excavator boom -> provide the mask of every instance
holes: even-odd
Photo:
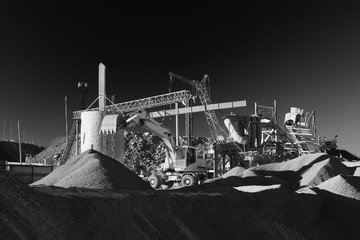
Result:
[[[108,115],[105,116],[102,121],[100,132],[104,134],[111,134],[115,133],[117,129],[123,129],[129,127],[139,126],[159,137],[163,140],[167,148],[167,152],[169,156],[167,156],[166,163],[166,168],[174,168],[174,163],[176,156],[176,148],[172,133],[169,129],[162,124],[153,119],[147,117],[147,114],[145,110],[140,110],[136,112],[136,113],[129,117],[125,118],[122,114]]]

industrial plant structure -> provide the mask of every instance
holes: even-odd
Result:
[[[216,110],[237,108],[246,106],[246,100],[221,103],[211,103],[209,81],[207,74],[201,81],[191,80],[170,72],[170,84],[176,78],[189,84],[196,90],[195,94],[200,100],[200,105],[190,105],[191,99],[195,97],[193,93],[188,90],[179,91],[122,103],[115,103],[106,96],[105,66],[100,62],[99,69],[99,96],[89,107],[73,113],[73,125],[68,137],[67,146],[63,153],[61,160],[62,165],[70,158],[90,149],[94,149],[121,162],[124,162],[124,129],[119,127],[124,119],[129,119],[135,112],[146,109],[148,118],[153,119],[161,117],[175,116],[176,121],[175,128],[175,145],[179,147],[179,122],[178,115],[185,114],[185,137],[188,146],[192,146],[192,113],[204,112],[213,142],[212,149],[206,149],[206,154],[213,163],[211,170],[216,177],[235,165],[247,167],[263,163],[264,159],[275,159],[291,155],[295,157],[303,154],[319,152],[321,151],[316,134],[315,111],[305,113],[299,108],[291,108],[290,112],[286,114],[285,119],[281,120],[277,113],[276,100],[273,106],[269,107],[255,104],[255,113],[251,116],[241,116],[237,114],[229,114],[224,121],[227,132],[222,128],[216,116]],[[101,129],[110,129],[105,125],[109,123],[109,115],[113,115],[112,124],[116,124],[116,130],[104,133]],[[150,112],[149,109],[167,106],[174,103],[175,109]],[[99,107],[91,108],[96,101],[99,103]],[[185,107],[179,107],[178,103],[185,103]]]

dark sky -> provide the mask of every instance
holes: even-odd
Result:
[[[26,140],[47,146],[56,138],[65,134],[64,97],[68,98],[69,119],[80,106],[77,83],[85,80],[89,85],[87,106],[96,99],[98,88],[98,66],[101,61],[107,68],[107,96],[116,94],[116,102],[124,102],[167,93],[169,84],[168,72],[173,72],[191,79],[201,80],[204,73],[210,76],[212,102],[247,100],[247,108],[231,110],[239,114],[253,114],[255,102],[270,107],[276,99],[281,117],[293,107],[299,107],[309,112],[315,109],[318,134],[330,138],[339,134],[339,146],[360,155],[359,107],[360,45],[360,9],[358,5],[332,1],[254,1],[244,4],[207,3],[203,5],[185,4],[169,4],[158,1],[138,2],[115,6],[101,1],[97,3],[82,3],[78,1],[51,3],[37,1],[33,2],[0,6],[0,67],[1,91],[0,96],[1,108],[0,117],[6,124],[6,138],[10,139],[10,124],[20,121]],[[202,113],[194,120],[195,135],[210,135]],[[183,83],[175,83],[175,91],[190,87]],[[4,135],[3,126],[0,130],[0,139]],[[228,112],[221,111],[219,118]]]

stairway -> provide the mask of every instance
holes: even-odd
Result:
[[[310,121],[314,113],[314,112],[308,113],[310,112],[307,112],[304,119],[303,117],[298,125],[289,126],[285,126],[287,129],[289,134],[293,140],[294,144],[296,144],[299,148],[299,154],[302,155],[302,154],[315,153],[320,152],[320,149],[316,139],[314,120]]]

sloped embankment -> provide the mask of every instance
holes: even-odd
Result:
[[[19,162],[19,143],[15,142],[5,141],[7,142],[1,141],[0,142],[0,160],[6,160],[10,162]],[[26,154],[29,154],[33,156],[39,153],[44,150],[44,147],[27,143],[23,143],[21,144],[22,150],[22,158],[23,162],[25,162]]]

